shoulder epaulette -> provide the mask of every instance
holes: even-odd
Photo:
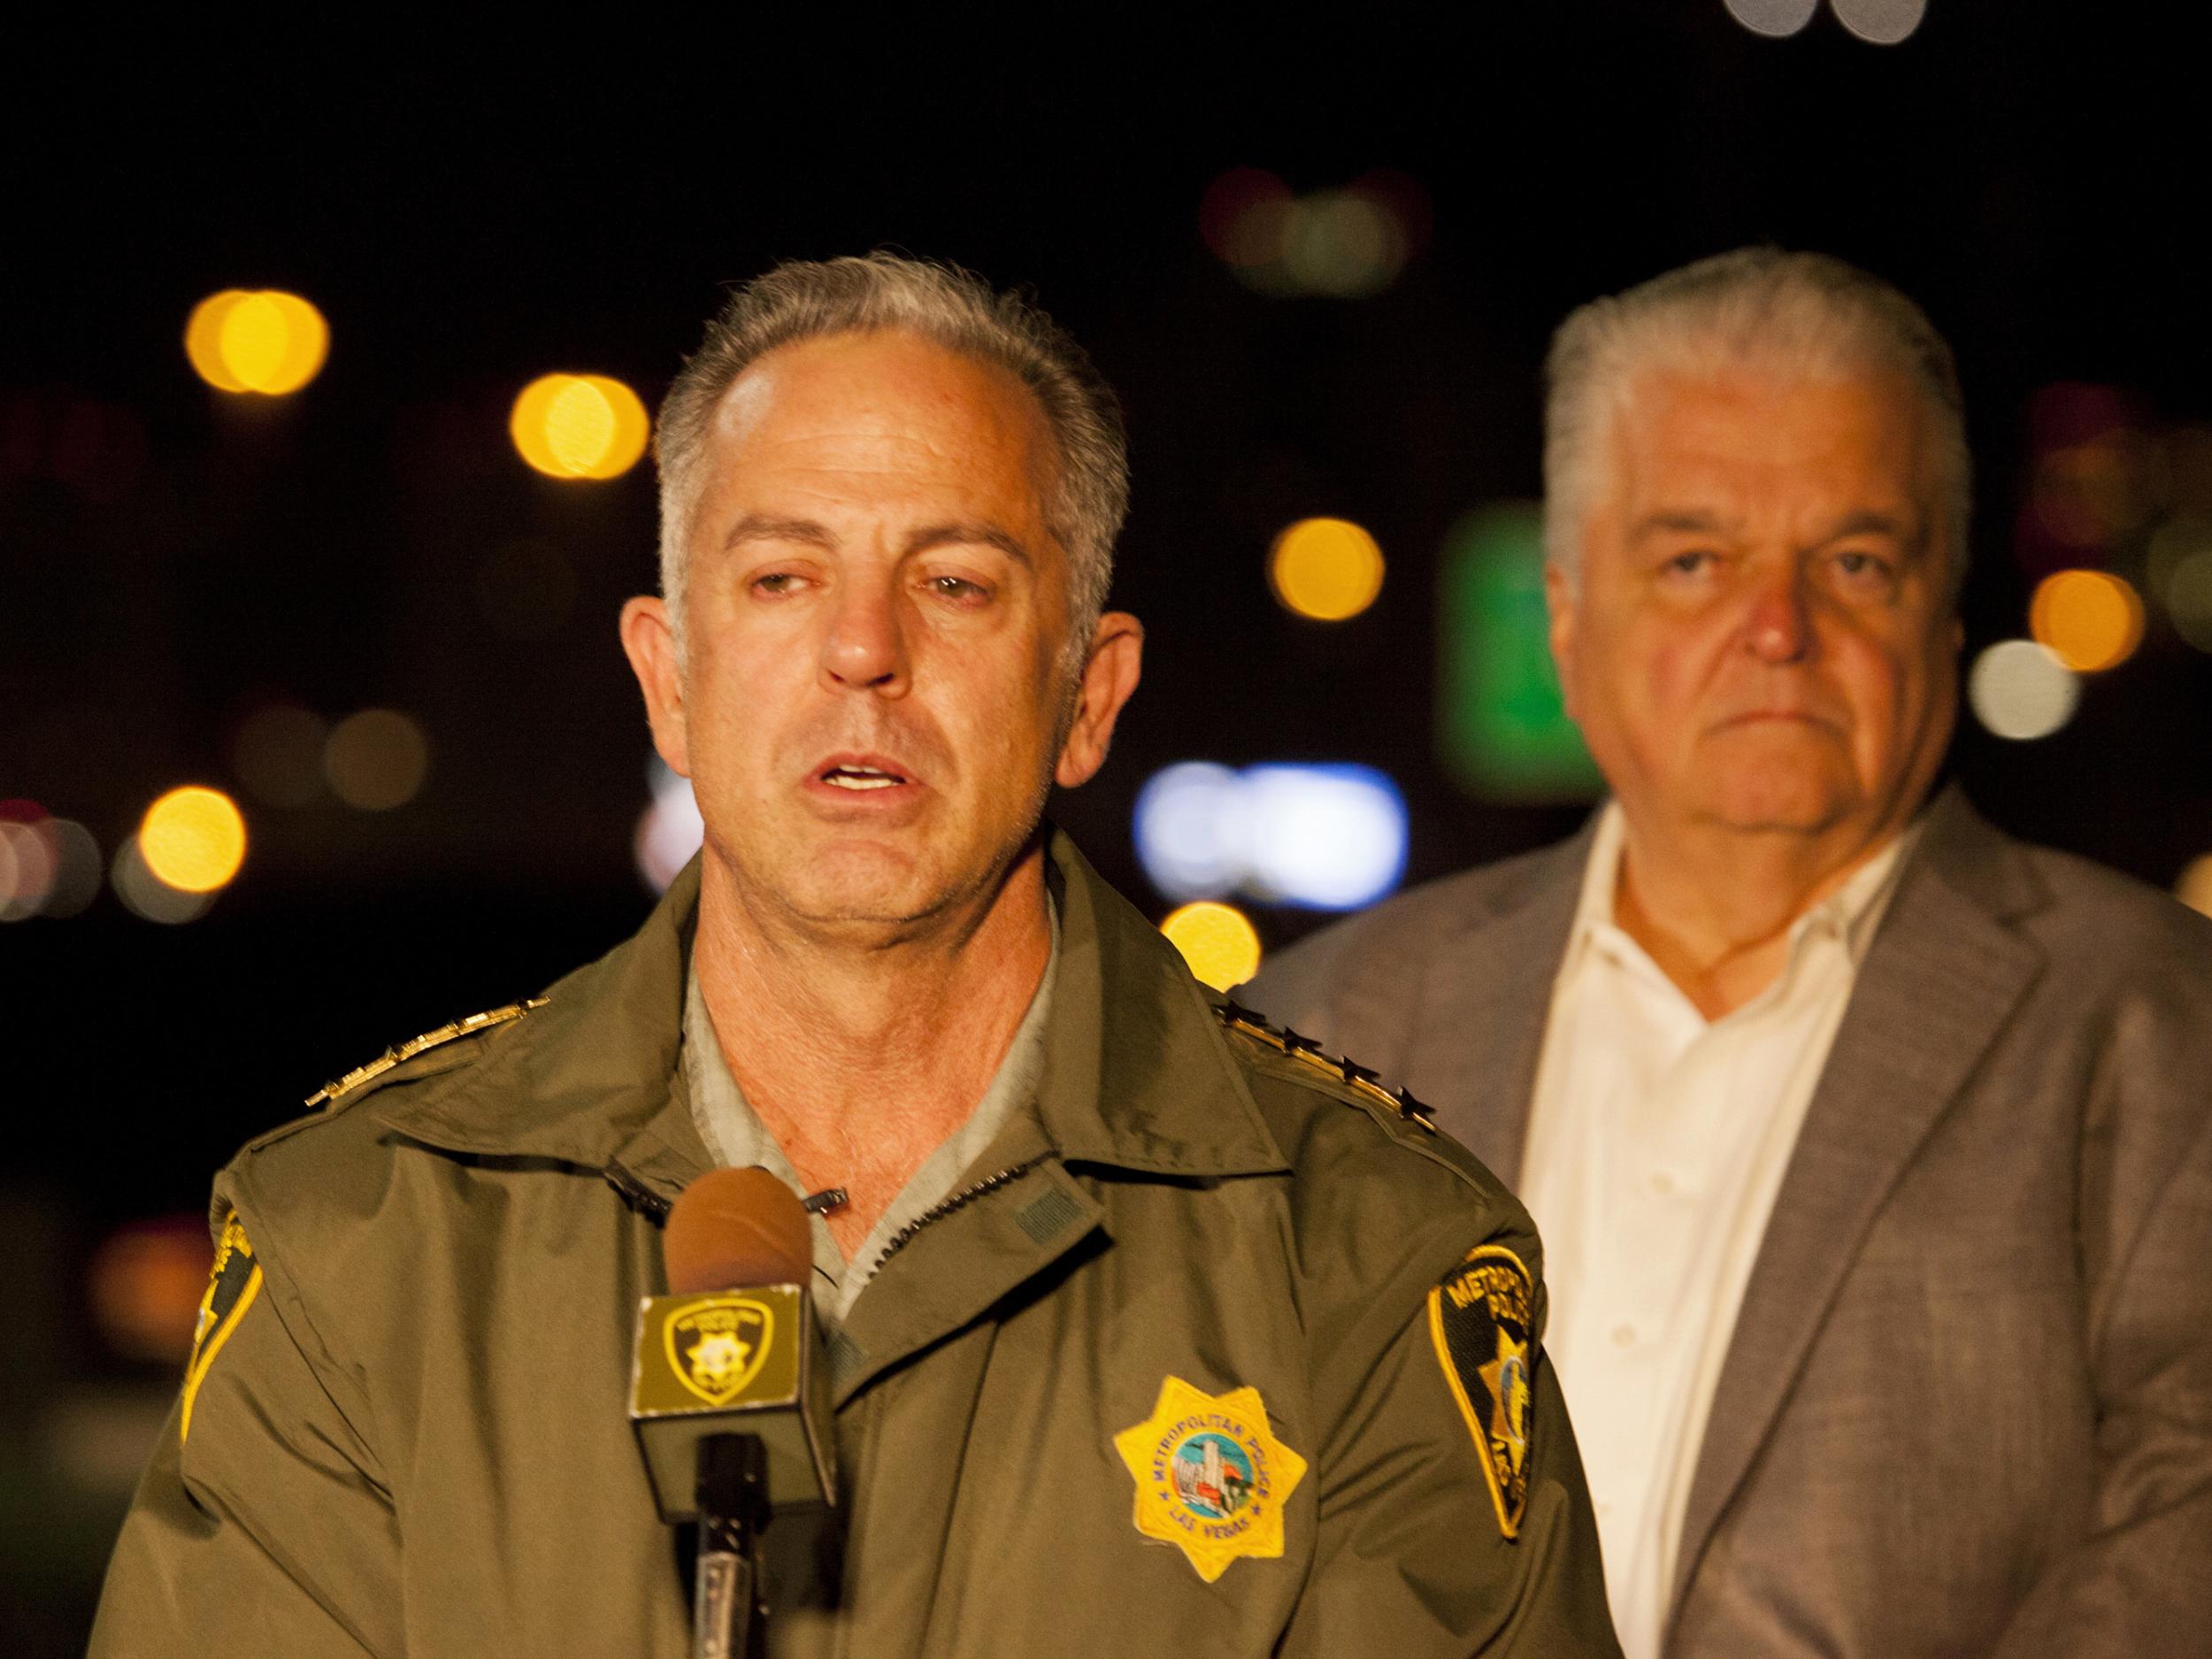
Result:
[[[545,1004],[547,997],[541,996],[466,1017],[388,1048],[383,1053],[319,1089],[303,1102],[307,1107],[333,1104],[353,1090],[426,1051],[517,1018]]]
[[[1323,1050],[1317,1043],[1288,1028],[1271,1025],[1263,1017],[1231,1001],[1211,1005],[1217,1017],[1225,1027],[1302,1063],[1371,1102],[1388,1109],[1431,1133],[1437,1133],[1432,1110],[1404,1089],[1387,1090],[1379,1084],[1377,1071]]]

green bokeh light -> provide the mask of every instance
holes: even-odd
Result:
[[[1540,511],[1534,503],[1506,503],[1470,512],[1449,534],[1440,565],[1438,617],[1439,761],[1461,788],[1484,799],[1520,803],[1594,799],[1604,787],[1577,729],[1566,715],[1548,643]]]

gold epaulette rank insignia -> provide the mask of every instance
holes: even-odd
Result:
[[[1378,1080],[1378,1073],[1344,1057],[1329,1055],[1316,1042],[1286,1027],[1271,1026],[1262,1016],[1231,1001],[1213,1005],[1216,1016],[1225,1026],[1259,1041],[1325,1074],[1364,1097],[1392,1110],[1431,1133],[1437,1133],[1432,1110],[1402,1088],[1394,1091],[1384,1088]]]
[[[303,1102],[308,1107],[332,1104],[357,1088],[428,1049],[508,1022],[546,1004],[547,997],[540,996],[477,1014],[448,1024],[387,1048],[383,1053],[319,1089]]]

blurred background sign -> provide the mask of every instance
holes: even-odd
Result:
[[[1603,787],[1577,728],[1566,715],[1548,638],[1541,511],[1537,503],[1508,503],[1471,513],[1450,532],[1440,565],[1435,618],[1439,650],[1437,737],[1439,758],[1449,776],[1471,795],[1492,801],[1532,803],[1591,800]]]

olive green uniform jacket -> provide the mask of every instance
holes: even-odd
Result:
[[[1425,1316],[1428,1293],[1479,1245],[1500,1243],[1541,1272],[1526,1214],[1466,1152],[1340,1073],[1213,1010],[1170,946],[1056,833],[1051,853],[1064,938],[1036,1113],[1016,1118],[969,1181],[887,1259],[831,1348],[842,1528],[782,1516],[768,1532],[776,1655],[995,1655],[1615,1654],[1589,1502],[1557,1385],[1540,1363],[1528,1417],[1526,1510],[1510,1540]],[[543,1007],[419,1054],[247,1147],[217,1180],[215,1216],[237,1214],[260,1276],[205,1340],[119,1539],[91,1645],[98,1656],[674,1655],[688,1652],[688,1598],[675,1530],[658,1520],[625,1410],[639,1299],[664,1288],[658,1219],[709,1159],[691,1121],[678,1057],[695,867],[632,941],[555,986]],[[1256,1388],[1275,1441],[1308,1466],[1293,1486],[1283,1457],[1253,1512],[1279,1511],[1281,1554],[1230,1559],[1214,1581],[1134,1525],[1140,1485],[1113,1437],[1149,1420],[1170,1377],[1212,1396]]]

